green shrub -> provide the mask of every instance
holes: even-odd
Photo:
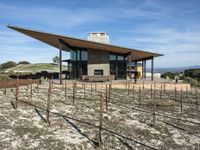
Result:
[[[12,61],[9,61],[0,65],[0,69],[1,71],[9,68],[16,67],[18,65],[16,63]]]

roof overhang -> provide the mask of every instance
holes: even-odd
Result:
[[[60,43],[62,40],[62,50],[67,51],[69,51],[69,47],[72,48],[79,48],[92,49],[106,51],[117,53],[126,54],[131,54],[132,61],[136,61],[152,59],[150,58],[154,57],[163,56],[163,54],[161,54],[145,51],[134,49],[117,46],[113,45],[95,42],[90,41],[61,35],[58,35],[50,33],[42,32],[34,30],[23,28],[15,26],[8,25],[8,27],[19,32],[43,42],[54,47],[59,49],[60,47]]]

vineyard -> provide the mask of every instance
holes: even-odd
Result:
[[[123,81],[119,83],[111,82],[92,82],[64,81],[61,86],[55,81],[50,80],[41,82],[31,80],[23,80],[15,79],[17,80],[5,81],[7,80],[0,81],[0,135],[0,145],[1,149],[91,149],[183,149],[198,149],[200,146],[200,128],[199,89],[196,87],[192,88],[188,85],[184,86],[177,84],[161,82],[155,82],[135,84],[131,82]]]

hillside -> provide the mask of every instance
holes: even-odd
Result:
[[[7,69],[5,72],[32,72],[32,73],[44,71],[53,72],[59,72],[59,66],[57,64],[47,63],[39,63],[35,64],[24,64],[18,65],[15,67]],[[63,70],[67,70],[67,66],[64,66],[63,64]]]

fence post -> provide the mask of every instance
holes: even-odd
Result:
[[[186,86],[186,99],[188,96],[187,97],[188,94],[188,86]]]
[[[139,105],[141,105],[141,87],[139,87]]]
[[[175,96],[175,100],[176,102],[177,95],[177,91],[175,86],[174,92]]]
[[[65,90],[65,99],[67,96],[67,81],[65,81],[64,90],[65,88],[64,92]]]
[[[76,84],[74,80],[73,87],[73,107],[74,105],[75,101],[74,103],[75,99],[75,88]]]
[[[7,80],[5,78],[4,83],[4,93],[6,96],[7,90]]]
[[[183,93],[181,88],[181,99],[180,97],[181,105],[181,115],[182,113],[182,106],[183,108],[182,100],[183,96],[182,95]]]
[[[108,89],[106,84],[106,95],[105,93],[106,99],[106,113],[108,113]]]
[[[144,79],[143,81],[143,93],[144,91]]]
[[[37,93],[39,93],[39,83],[37,81]]]
[[[19,98],[18,100],[19,96],[19,78],[17,76],[16,83],[16,110],[18,107],[18,102]]]
[[[156,111],[156,94],[154,89],[153,96],[153,127],[155,123]]]
[[[134,101],[134,97],[135,93],[134,95],[135,89],[133,84],[133,99]]]
[[[32,99],[32,78],[30,81],[30,96]]]
[[[130,80],[128,83],[128,96],[130,92]]]
[[[92,81],[91,83],[91,97],[92,95]]]
[[[153,94],[152,87],[152,83],[151,85],[151,99],[152,101]]]
[[[111,103],[111,84],[109,84],[109,100]]]
[[[166,85],[164,81],[164,96],[166,91]]]
[[[85,98],[85,81],[84,83],[84,100]]]
[[[51,94],[52,90],[51,92],[52,88],[52,84],[50,80],[49,82],[48,94],[47,105],[47,114],[46,118],[47,116],[46,120],[49,125],[50,125],[50,104]]]
[[[198,112],[198,97],[197,88],[195,86],[195,92],[196,104],[196,109]]]
[[[100,99],[100,113],[99,126],[99,146],[102,147],[102,142],[103,144],[102,140],[101,131],[102,131],[103,121],[103,98],[101,94]]]

